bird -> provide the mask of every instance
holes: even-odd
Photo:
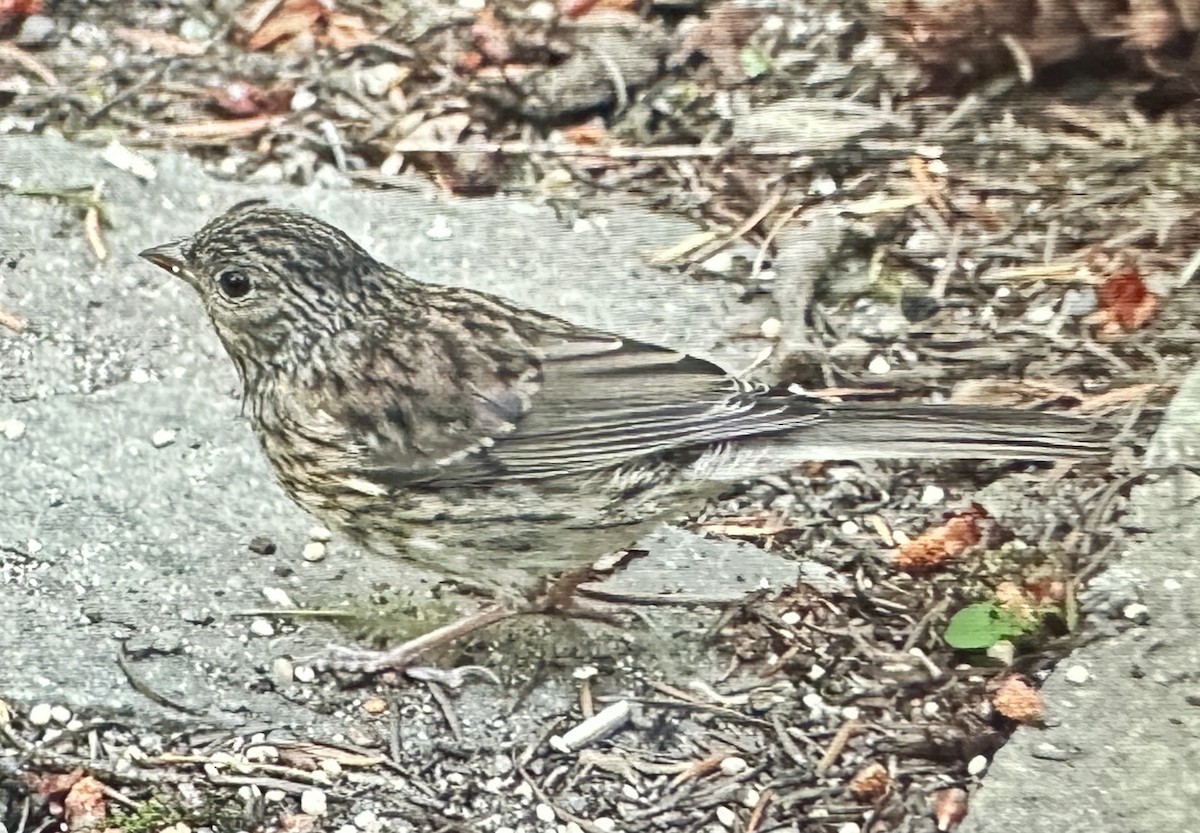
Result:
[[[240,378],[245,413],[283,491],[312,516],[369,548],[489,590],[497,602],[460,627],[490,622],[527,603],[554,577],[575,574],[603,555],[629,547],[653,525],[679,517],[733,484],[812,461],[881,458],[1057,459],[1094,456],[1107,448],[1088,420],[1028,410],[933,404],[830,401],[782,386],[744,380],[706,359],[530,309],[491,293],[423,282],[377,260],[342,230],[309,214],[255,200],[237,204],[190,235],[139,253],[193,288]],[[426,647],[391,654],[401,666]]]

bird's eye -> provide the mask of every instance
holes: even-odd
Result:
[[[232,299],[241,298],[250,292],[251,286],[250,280],[244,273],[236,271],[230,271],[222,274],[219,278],[218,282],[223,293],[228,297]]]

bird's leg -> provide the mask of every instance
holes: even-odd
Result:
[[[362,673],[376,673],[387,670],[410,672],[415,671],[415,664],[418,659],[431,650],[445,646],[457,639],[524,612],[500,605],[494,605],[434,629],[386,651],[372,651],[342,648],[335,648],[321,666],[329,669]]]
[[[321,664],[322,668],[355,673],[377,673],[388,670],[401,671],[412,678],[423,679],[457,673],[467,669],[445,671],[416,665],[417,661],[427,653],[504,620],[521,615],[555,615],[596,620],[616,627],[622,623],[610,611],[593,609],[582,603],[577,591],[581,585],[597,577],[597,572],[588,566],[566,572],[555,579],[546,590],[525,604],[517,606],[495,604],[446,624],[385,651],[376,651],[339,647],[335,647]]]

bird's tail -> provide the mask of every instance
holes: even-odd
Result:
[[[1032,411],[971,406],[880,403],[840,403],[827,406],[827,417],[803,432],[802,443],[836,451],[843,443],[857,451],[856,457],[909,457],[1049,460],[1095,456],[1111,450],[1105,435],[1090,420]]]
[[[824,405],[821,417],[798,426],[796,430],[730,449],[721,463],[718,479],[748,479],[805,462],[839,460],[932,458],[937,459],[1012,459],[1036,461],[1094,457],[1112,450],[1104,434],[1088,420],[1040,412],[971,406],[849,402]]]

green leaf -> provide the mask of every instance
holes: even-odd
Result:
[[[772,67],[769,56],[754,47],[747,46],[742,49],[739,54],[741,66],[748,79],[753,79],[768,73]]]
[[[1024,622],[995,603],[976,603],[959,610],[948,622],[944,635],[947,643],[955,648],[966,650],[990,648],[1002,639],[1023,635],[1036,628],[1037,622]]]

